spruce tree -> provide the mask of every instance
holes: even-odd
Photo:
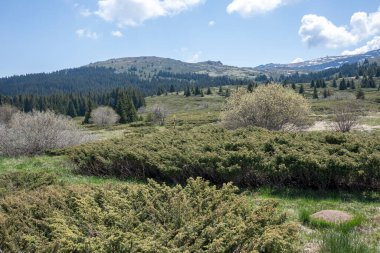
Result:
[[[291,86],[293,90],[296,90],[296,84],[293,82]]]
[[[82,124],[89,124],[90,122],[91,114],[93,105],[92,107],[92,103],[91,100],[89,100],[87,106],[87,110],[85,114],[84,120],[83,120]]]
[[[209,86],[206,93],[208,95],[212,95],[212,92]]]
[[[124,124],[128,123],[128,114],[127,99],[125,94],[119,94],[117,101],[116,107],[116,111],[117,113],[120,117],[119,122],[120,124]]]
[[[353,91],[355,88],[355,84],[353,79],[351,79],[350,83],[350,87]]]
[[[316,87],[314,87],[313,94],[313,99],[318,99],[318,91]]]
[[[337,82],[335,78],[333,81],[332,87],[334,88],[337,88]]]
[[[77,112],[76,111],[75,106],[72,100],[70,100],[68,107],[67,115],[68,115],[73,118],[77,116]]]
[[[345,79],[343,78],[340,83],[339,86],[339,90],[346,90],[347,89],[347,85]]]
[[[312,88],[316,87],[315,86],[315,84],[314,80],[312,80],[310,86]]]
[[[299,90],[299,94],[304,94],[305,91],[304,88],[303,84],[301,84]]]
[[[129,123],[134,122],[138,120],[138,117],[136,109],[130,98],[127,98],[127,122]]]
[[[356,93],[356,97],[357,99],[361,99],[364,100],[365,98],[365,94],[362,89],[361,86],[359,86]]]
[[[249,83],[247,88],[248,90],[248,92],[253,92],[254,86],[252,83]]]

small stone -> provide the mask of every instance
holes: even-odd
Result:
[[[345,212],[336,210],[323,210],[311,215],[312,218],[328,222],[336,223],[340,223],[345,222],[352,220],[353,216]]]

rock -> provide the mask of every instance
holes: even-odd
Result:
[[[345,212],[336,210],[323,210],[311,215],[312,218],[328,222],[336,223],[340,223],[352,220],[353,216]]]

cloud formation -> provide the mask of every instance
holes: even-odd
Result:
[[[259,14],[263,14],[279,7],[286,4],[287,0],[233,0],[227,7],[227,11],[230,15],[231,14],[235,12],[242,16],[243,17],[248,17]]]
[[[79,29],[75,31],[76,35],[80,38],[81,38],[98,39],[99,37],[99,36],[96,32],[92,32],[88,30],[84,29]]]
[[[346,50],[342,52],[342,55],[352,55],[361,54],[365,53],[369,51],[380,49],[380,36],[375,36],[372,40],[368,41],[364,46],[357,48],[353,50]]]
[[[160,17],[175,15],[205,2],[205,0],[98,0],[98,10],[94,13],[106,21],[115,23],[120,27],[141,25],[144,21]]]
[[[123,34],[121,31],[117,30],[118,31],[112,31],[111,34],[112,36],[120,38],[125,36]]]
[[[211,27],[215,26],[216,24],[217,23],[213,20],[211,20],[210,22],[209,20],[208,26]]]
[[[347,27],[336,25],[325,17],[312,14],[306,15],[301,19],[301,26],[299,30],[299,34],[304,42],[306,42],[309,47],[324,46],[330,48],[336,48],[354,45],[363,40],[376,35],[380,34],[380,9],[374,13],[358,12],[353,14],[350,20],[350,25]]]

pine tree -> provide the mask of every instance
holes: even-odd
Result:
[[[227,88],[225,96],[228,97],[230,97],[230,89]]]
[[[134,122],[138,120],[138,117],[136,109],[130,98],[128,98],[127,101],[127,122],[129,123]]]
[[[191,92],[189,87],[186,87],[185,91],[184,92],[184,96],[188,97],[191,96]]]
[[[220,86],[219,89],[218,93],[221,95],[223,92],[222,86]]]
[[[335,78],[333,81],[332,87],[334,88],[337,88],[337,82]]]
[[[339,90],[346,90],[347,89],[347,85],[345,79],[343,78],[340,83],[339,86]]]
[[[208,95],[212,95],[212,92],[209,86],[206,93]]]
[[[362,89],[361,86],[359,86],[356,93],[356,97],[357,99],[361,99],[364,100],[365,98],[365,94]]]
[[[323,97],[326,98],[328,97],[328,92],[326,88],[325,88],[323,92]]]
[[[67,115],[68,115],[73,118],[77,116],[77,112],[76,111],[75,106],[72,100],[70,100],[68,107]]]
[[[296,90],[296,84],[293,82],[291,86],[293,90]]]
[[[253,92],[254,86],[252,83],[249,83],[247,88],[248,90],[248,92]]]
[[[355,84],[353,79],[351,79],[350,83],[350,87],[353,91],[355,88]]]
[[[316,87],[315,86],[315,84],[314,80],[312,80],[310,86],[312,88]]]
[[[175,92],[175,89],[173,83],[170,87],[169,92],[171,93]]]
[[[120,124],[124,124],[128,123],[128,114],[127,99],[125,94],[119,94],[118,99],[117,97],[116,111],[117,113],[120,117],[119,122]]]
[[[313,94],[313,99],[318,99],[318,92],[316,87],[314,87]]]
[[[305,91],[304,88],[303,84],[301,84],[299,90],[299,94],[304,94]]]
[[[91,115],[92,109],[92,104],[91,100],[89,100],[87,106],[87,111],[86,111],[84,120],[83,120],[82,124],[89,124],[90,122]]]

